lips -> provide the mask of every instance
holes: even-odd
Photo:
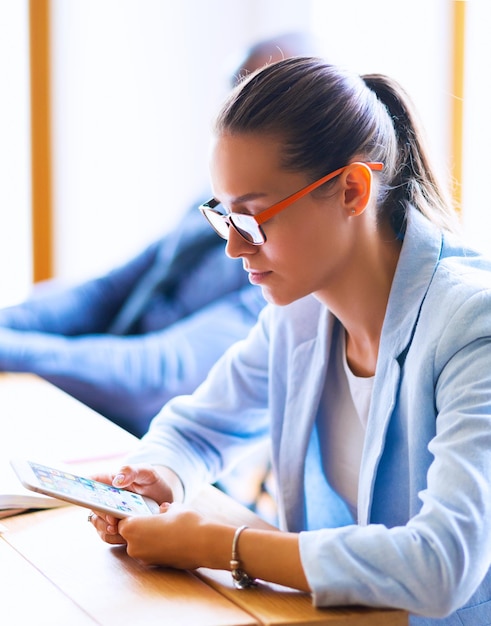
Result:
[[[249,281],[253,284],[259,284],[265,280],[267,276],[268,276],[272,273],[270,271],[266,271],[262,272],[257,270],[246,269],[249,275]]]

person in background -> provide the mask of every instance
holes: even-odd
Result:
[[[248,337],[228,350],[194,394],[175,398],[163,408],[125,466],[115,473],[98,478],[156,499],[162,514],[119,521],[96,511],[89,518],[102,538],[110,544],[126,544],[128,554],[143,563],[174,567],[230,569],[236,586],[246,588],[258,578],[309,592],[316,607],[351,604],[405,609],[412,625],[491,624],[491,260],[468,248],[459,236],[456,215],[435,175],[411,101],[397,82],[381,74],[359,76],[315,58],[294,58],[271,64],[238,84],[224,104],[216,120],[210,170],[214,197],[200,208],[211,225],[227,242],[226,255],[239,260],[268,303]],[[228,465],[265,440],[271,444],[281,530],[229,526],[197,513],[187,502],[205,481],[214,481]]]
[[[191,207],[173,230],[124,264],[105,275],[70,288],[41,288],[26,302],[0,311],[0,371],[33,373],[42,377],[139,437],[146,432],[151,419],[171,397],[192,391],[201,383],[212,365],[230,345],[247,334],[265,303],[259,289],[250,284],[240,262],[224,257],[222,240],[209,230],[197,208],[203,198]],[[252,47],[233,74],[232,83],[259,66],[277,59],[311,52],[314,45],[313,38],[308,34],[292,32],[261,41]]]

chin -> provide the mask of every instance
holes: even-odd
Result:
[[[267,289],[263,289],[262,292],[265,299],[269,304],[273,304],[277,306],[286,306],[299,299],[306,294],[299,295],[296,297],[290,295],[284,294],[275,293]]]

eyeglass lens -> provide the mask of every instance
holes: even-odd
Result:
[[[213,209],[205,208],[203,212],[214,229],[223,238],[228,240],[229,236],[229,229],[232,224],[235,229],[247,242],[255,244],[264,243],[264,238],[257,224],[251,216],[238,214],[233,215],[225,215],[220,213]]]

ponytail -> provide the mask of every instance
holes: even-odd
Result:
[[[422,126],[417,118],[413,103],[397,82],[384,75],[372,74],[362,76],[363,81],[385,107],[393,125],[396,136],[397,148],[394,152],[395,160],[392,166],[392,171],[388,170],[388,189],[384,205],[391,213],[392,223],[397,230],[404,230],[404,219],[408,203],[412,205],[432,221],[442,228],[452,231],[457,229],[456,213],[443,185],[439,181],[429,158]],[[391,166],[388,162],[385,167],[390,168]]]

